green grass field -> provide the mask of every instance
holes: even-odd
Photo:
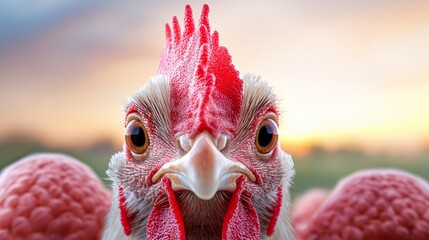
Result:
[[[378,156],[370,156],[354,151],[347,151],[327,152],[320,149],[315,149],[311,154],[305,157],[294,157],[296,173],[294,184],[291,190],[293,198],[309,189],[316,187],[327,188],[332,188],[342,178],[354,172],[362,169],[377,168],[392,168],[405,170],[418,175],[429,180],[429,151],[415,156],[391,157],[382,155]],[[100,143],[89,148],[77,150],[63,149],[52,149],[44,147],[35,142],[15,140],[1,143],[0,144],[0,169],[29,154],[39,152],[58,152],[70,155],[88,164],[103,180],[106,185],[109,185],[105,172],[111,155],[121,149],[114,149],[113,145],[108,142]]]
[[[390,168],[404,170],[420,176],[427,180],[429,179],[429,151],[415,156],[398,156],[394,157],[381,155],[377,156],[369,156],[359,152],[347,151],[339,151],[331,153],[325,152],[320,150],[316,150],[309,156],[302,158],[295,158],[296,173],[292,195],[296,196],[311,188],[317,187],[328,188],[333,188],[340,179],[359,170],[378,168]]]

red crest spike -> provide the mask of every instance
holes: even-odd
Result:
[[[219,34],[215,31],[211,35],[208,16],[209,12],[209,6],[204,4],[197,28],[195,28],[191,6],[187,5],[185,9],[184,26],[184,31],[182,35],[179,23],[176,17],[173,18],[172,29],[166,24],[166,46],[161,54],[158,73],[167,77],[170,82],[171,92],[171,121],[173,133],[176,137],[185,134],[192,136],[207,130],[216,137],[219,133],[234,135],[242,102],[243,82],[239,77],[239,73],[231,62],[231,57],[225,47],[219,46]]]
[[[185,30],[183,36],[184,34],[184,39],[187,40],[191,37],[194,32],[195,28],[193,18],[192,10],[190,6],[191,5],[187,5],[185,9]]]

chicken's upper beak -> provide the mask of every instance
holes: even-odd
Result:
[[[200,199],[209,200],[219,191],[223,190],[228,191],[235,191],[236,187],[236,181],[238,177],[244,174],[250,181],[255,182],[257,177],[243,164],[237,161],[231,160],[219,151],[215,145],[210,134],[205,131],[196,137],[190,150],[182,157],[176,160],[168,162],[161,167],[152,177],[152,182],[157,182],[164,174],[172,181],[172,188],[174,191],[185,190],[189,190],[196,194]]]

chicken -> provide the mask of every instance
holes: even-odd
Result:
[[[0,240],[31,239],[65,239],[69,240],[92,239],[100,239],[103,226],[103,221],[108,210],[111,197],[111,193],[106,190],[96,175],[87,166],[68,156],[56,154],[37,154],[26,157],[3,170],[0,177]]]
[[[290,221],[289,190],[294,173],[292,158],[280,149],[278,131],[279,111],[276,104],[276,98],[268,85],[258,77],[251,75],[239,76],[231,62],[231,58],[226,48],[219,45],[219,34],[215,31],[211,33],[208,17],[209,7],[204,4],[198,26],[194,25],[191,6],[186,6],[184,30],[182,34],[177,18],[173,18],[172,29],[166,24],[166,47],[161,55],[157,75],[128,99],[125,105],[125,139],[122,152],[112,156],[107,173],[113,184],[113,199],[103,235],[104,239],[158,239],[265,239],[271,236],[276,239],[294,239]]]
[[[332,193],[319,189],[310,191],[300,198],[294,203],[293,217],[298,239],[333,239],[363,239],[416,240],[429,240],[429,184],[424,180],[418,177],[402,171],[401,170],[364,170],[347,177],[339,183]]]

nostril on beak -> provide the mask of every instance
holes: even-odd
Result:
[[[226,146],[228,139],[228,137],[227,136],[222,134],[223,135],[220,135],[217,141],[217,149],[220,151],[224,150]]]
[[[180,136],[178,140],[179,140],[180,147],[186,152],[189,152],[192,146],[192,142],[187,135],[184,135]]]

